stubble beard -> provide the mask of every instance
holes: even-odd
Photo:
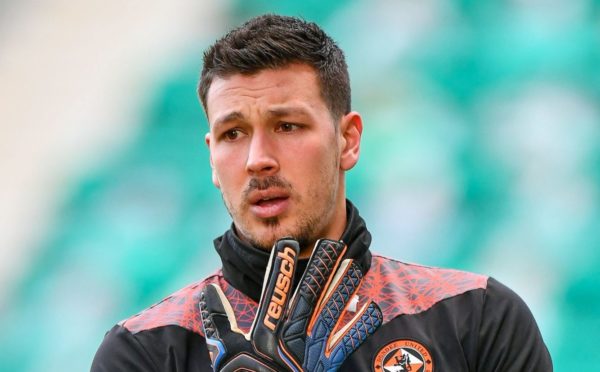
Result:
[[[263,219],[258,222],[267,228],[266,236],[258,236],[241,217],[241,210],[249,208],[244,204],[239,209],[232,206],[222,193],[223,201],[234,223],[238,237],[261,250],[270,251],[277,240],[286,237],[290,237],[298,241],[301,249],[306,249],[324,234],[331,221],[336,205],[338,182],[334,171],[322,169],[325,179],[325,174],[329,173],[332,177],[321,184],[326,186],[320,189],[318,185],[310,190],[305,201],[298,194],[294,194],[291,185],[277,176],[274,176],[259,182],[261,187],[272,182],[278,186],[285,184],[291,192],[290,196],[295,206],[304,207],[296,219],[294,225],[284,230],[281,229],[281,220],[279,216]],[[251,180],[249,188],[254,188]],[[308,203],[303,206],[303,202]]]

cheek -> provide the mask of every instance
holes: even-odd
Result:
[[[324,182],[331,183],[331,178],[336,174],[337,165],[339,162],[337,156],[337,148],[325,146],[322,144],[315,144],[310,146],[306,145],[299,150],[289,156],[291,163],[289,168],[294,175],[294,179],[298,182],[297,186],[309,189],[313,189],[322,187]]]
[[[336,141],[331,140],[324,143],[322,142],[303,148],[299,156],[305,156],[309,159],[311,164],[314,168],[312,169],[329,169],[332,164],[336,164],[339,160],[339,153]]]
[[[228,188],[235,187],[236,183],[240,182],[243,178],[244,166],[239,163],[235,153],[214,151],[212,159],[213,172],[213,183],[223,191]]]

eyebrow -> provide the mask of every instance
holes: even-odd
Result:
[[[244,121],[245,119],[243,114],[239,111],[233,111],[229,113],[216,119],[213,124],[212,123],[213,128],[217,127],[228,122],[235,121]]]
[[[304,108],[300,107],[276,107],[268,109],[269,116],[277,118],[286,116],[291,115],[297,115],[301,116],[310,117],[310,112]],[[232,111],[222,116],[217,118],[212,124],[213,128],[217,128],[219,126],[229,122],[236,121],[246,121],[245,116],[239,111]]]
[[[305,109],[301,107],[276,107],[268,110],[269,115],[275,117],[280,117],[290,115],[295,115],[310,116],[310,113]]]

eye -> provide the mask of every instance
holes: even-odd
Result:
[[[291,132],[296,130],[300,128],[301,127],[297,124],[285,122],[281,122],[283,123],[280,123],[278,129],[277,127],[277,131],[284,132]]]
[[[228,130],[222,134],[223,138],[227,141],[234,141],[238,139],[241,135],[242,134],[240,130],[235,128],[233,129]]]

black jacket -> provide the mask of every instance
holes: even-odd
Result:
[[[340,371],[413,372],[450,371],[552,371],[551,360],[536,323],[526,304],[512,291],[492,278],[460,271],[409,264],[372,254],[369,250],[371,238],[364,222],[352,204],[348,202],[347,227],[342,239],[348,244],[347,256],[355,259],[366,273],[358,293],[360,302],[374,300],[382,308],[384,324],[344,362]],[[138,314],[115,325],[106,335],[94,359],[91,370],[95,372],[116,371],[212,371],[204,337],[198,307],[199,295],[203,287],[209,283],[219,283],[236,312],[239,327],[246,332],[250,328],[256,310],[269,253],[244,244],[229,230],[214,242],[224,266],[211,276],[184,288]],[[296,283],[306,265],[306,261],[301,261],[298,266]]]

